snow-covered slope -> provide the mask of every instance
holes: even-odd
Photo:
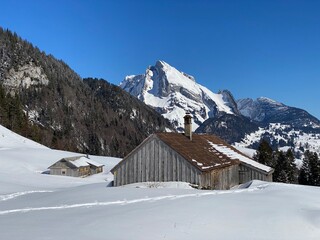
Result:
[[[68,238],[81,240],[90,239],[96,240],[109,239],[201,239],[206,240],[213,239],[268,239],[272,240],[289,239],[295,239],[318,240],[320,235],[320,188],[255,181],[244,185],[236,189],[225,191],[208,191],[192,189],[187,183],[144,183],[118,187],[108,187],[112,177],[109,170],[121,160],[107,157],[89,156],[95,161],[105,164],[103,173],[84,178],[78,178],[41,174],[50,164],[63,157],[73,156],[77,153],[57,151],[40,146],[11,132],[1,126],[1,132],[5,135],[0,142],[0,225],[1,239],[28,240],[41,240],[46,239],[63,240]]]
[[[20,147],[37,148],[46,149],[48,148],[38,143],[23,137],[19,135],[0,125],[0,150],[10,148],[22,148]]]
[[[307,133],[300,130],[295,129],[292,125],[288,125],[279,123],[271,123],[264,127],[260,127],[258,130],[246,135],[242,141],[234,143],[235,146],[242,147],[257,148],[262,138],[263,139],[268,139],[273,147],[277,147],[281,150],[285,151],[289,148],[292,148],[294,150],[295,156],[298,161],[302,159],[304,151],[308,150],[320,154],[320,133]]]
[[[93,156],[89,156],[92,160],[105,165],[104,169],[104,173],[91,176],[87,178],[77,178],[49,175],[44,173],[48,170],[47,168],[57,161],[64,157],[78,156],[82,154],[63,151],[53,150],[21,136],[0,125],[0,195],[17,191],[21,192],[39,190],[48,190],[60,188],[99,182],[112,181],[114,177],[109,172],[114,165],[121,160],[117,158]]]
[[[90,239],[96,240],[109,239],[139,239],[143,240],[178,239],[201,239],[206,240],[213,239],[280,240],[286,239],[299,240],[318,240],[320,235],[320,210],[319,206],[320,188],[314,187],[269,183],[255,181],[247,188],[224,191],[204,191],[192,189],[142,188],[123,187],[115,188],[106,188],[105,183],[99,183],[58,190],[51,192],[47,191],[29,192],[21,194],[2,195],[0,199],[0,227],[2,239],[27,240],[37,240],[50,239],[61,240],[69,238],[81,240]]]
[[[226,91],[216,94],[205,87],[198,84],[192,76],[179,71],[163,61],[157,61],[155,65],[148,67],[145,74],[141,75],[137,75],[127,76],[119,86],[148,105],[152,106],[166,118],[168,119],[179,129],[183,128],[183,117],[188,110],[193,116],[194,123],[193,127],[194,130],[205,120],[222,112],[232,114],[237,112],[236,104],[230,92]]]

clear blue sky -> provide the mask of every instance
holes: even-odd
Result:
[[[215,92],[221,89],[229,89],[236,98],[265,96],[289,105],[305,109],[320,119],[320,1],[304,0],[298,1],[264,0],[209,1],[191,0],[147,0],[143,1],[135,0],[124,1],[120,0],[109,1],[105,0],[57,0],[19,1],[1,1],[0,26],[8,28],[49,54],[53,54],[56,58],[64,60],[67,64],[83,77],[94,77],[103,78],[117,85],[127,75],[144,73],[146,67],[154,64],[156,60],[164,60],[178,69],[194,76],[198,82]]]

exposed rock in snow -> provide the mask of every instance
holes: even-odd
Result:
[[[193,130],[195,130],[203,121],[220,113],[223,112],[231,114],[238,113],[235,100],[233,98],[230,92],[226,91],[216,94],[196,82],[194,77],[179,71],[163,61],[157,61],[155,66],[149,66],[144,75],[135,75],[127,76],[120,85],[120,87],[147,104],[153,107],[174,124],[176,128],[181,130],[183,127],[183,117],[188,110],[193,116]]]

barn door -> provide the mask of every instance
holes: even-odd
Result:
[[[67,169],[61,169],[61,175],[66,175],[67,171]]]

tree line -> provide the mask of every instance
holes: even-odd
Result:
[[[253,158],[258,162],[274,168],[273,179],[274,182],[278,182],[300,184],[305,185],[320,186],[320,162],[318,154],[307,150],[304,153],[302,164],[299,169],[295,163],[295,159],[293,149],[289,149],[286,151],[281,151],[277,149],[273,150],[269,144],[266,140],[262,140],[259,145],[256,154]]]

